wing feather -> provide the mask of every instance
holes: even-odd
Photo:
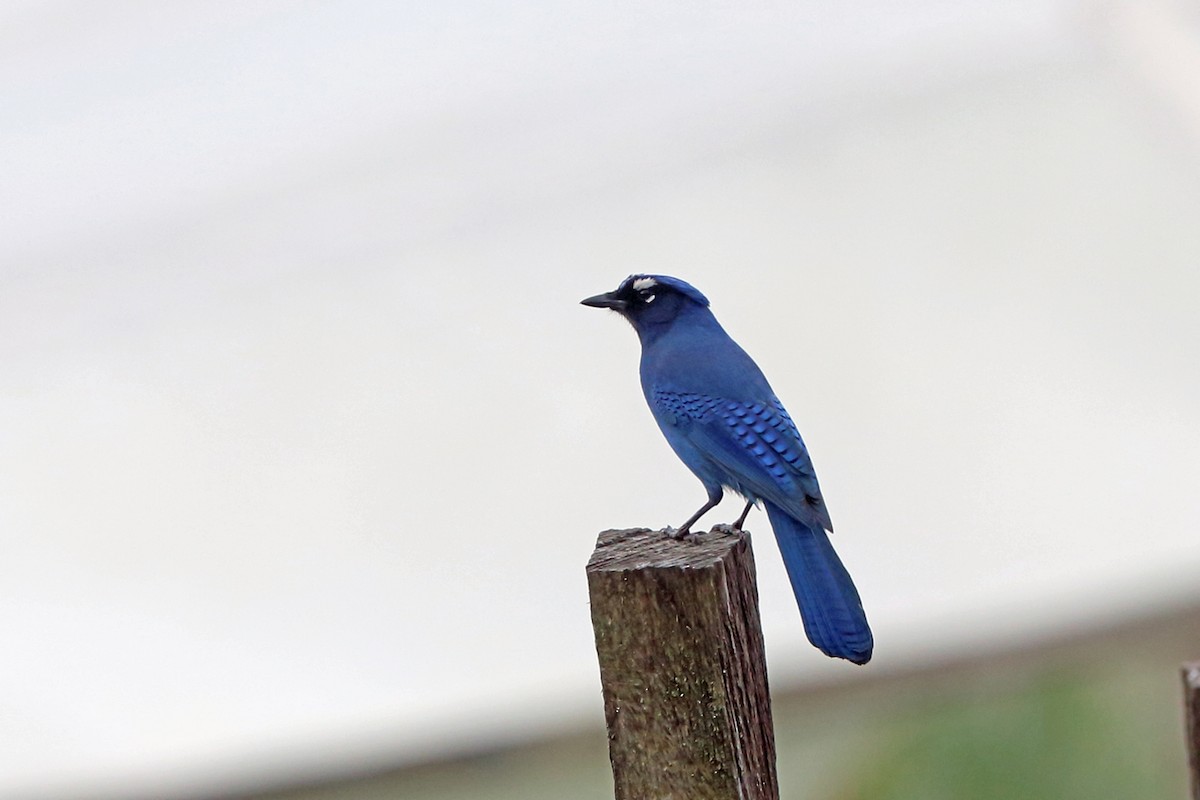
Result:
[[[652,397],[660,415],[674,421],[677,430],[694,448],[719,467],[726,485],[749,497],[771,501],[799,520],[828,530],[832,528],[810,457],[798,430],[778,399],[772,396],[764,402],[723,399],[700,394],[657,390]]]

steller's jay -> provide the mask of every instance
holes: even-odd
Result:
[[[809,640],[825,654],[865,665],[872,656],[873,638],[855,586],[828,539],[832,526],[811,461],[798,430],[754,361],[730,338],[713,315],[704,294],[680,279],[659,275],[631,275],[614,291],[582,300],[584,305],[615,310],[632,323],[642,346],[640,373],[643,392],[655,419],[675,453],[703,483],[709,499],[674,535],[684,537],[693,523],[721,501],[726,486],[747,499],[747,505],[732,527],[739,530],[753,504],[763,503],[778,542]]]

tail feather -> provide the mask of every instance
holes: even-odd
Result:
[[[857,664],[866,664],[872,656],[873,638],[856,587],[833,548],[826,531],[810,528],[767,500],[764,504],[775,534],[800,610],[806,633],[811,643],[831,657],[843,658]]]

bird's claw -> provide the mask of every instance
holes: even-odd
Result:
[[[671,526],[668,526],[660,531],[669,538],[679,541],[685,540],[693,532],[688,529],[677,529]]]

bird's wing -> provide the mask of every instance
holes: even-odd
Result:
[[[680,432],[692,446],[717,465],[731,478],[728,484],[737,490],[774,503],[799,520],[828,530],[832,528],[810,457],[798,430],[782,405],[774,395],[761,402],[722,399],[694,393],[681,393],[661,390],[654,393],[654,404],[661,415],[675,419]]]

